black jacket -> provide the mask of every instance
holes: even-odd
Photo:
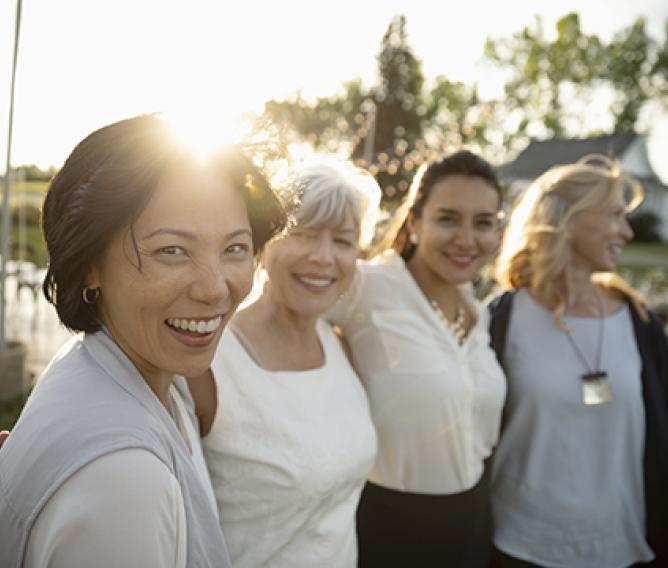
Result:
[[[629,304],[638,349],[642,363],[641,379],[646,423],[644,462],[644,484],[646,515],[646,534],[648,543],[654,552],[657,560],[647,566],[668,567],[668,342],[659,318],[650,311],[650,322],[643,321],[633,306]],[[512,309],[513,292],[504,292],[490,303],[491,320],[490,325],[491,346],[496,353],[501,366],[505,369],[504,356],[508,326]]]

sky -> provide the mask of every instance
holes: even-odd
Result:
[[[668,12],[667,0],[504,0],[339,0],[335,1],[258,0],[57,0],[24,0],[16,88],[12,164],[61,165],[75,144],[91,131],[110,122],[145,112],[187,110],[204,132],[225,121],[225,114],[261,110],[264,100],[281,99],[299,90],[307,97],[324,96],[340,91],[342,82],[359,77],[369,86],[376,80],[376,58],[383,33],[394,14],[406,15],[409,41],[422,64],[427,81],[440,73],[452,80],[479,83],[484,96],[498,95],[501,87],[498,74],[481,62],[485,38],[509,36],[541,15],[546,30],[551,33],[558,18],[571,11],[579,12],[584,31],[609,39],[614,32],[631,24],[637,16],[646,16],[649,32],[662,41]],[[0,171],[4,171],[6,145],[10,68],[16,0],[0,0]],[[652,113],[644,119],[652,126],[649,155],[657,172],[668,182],[668,117]]]

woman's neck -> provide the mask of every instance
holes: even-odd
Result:
[[[453,284],[444,280],[426,267],[415,261],[415,256],[406,263],[407,269],[424,295],[430,303],[436,303],[448,319],[453,319],[458,310],[461,306],[463,301],[458,284]]]
[[[258,365],[266,370],[273,371],[308,370],[324,365],[324,354],[316,326],[318,317],[300,314],[274,299],[271,295],[269,289],[265,288],[263,294],[256,302],[236,315],[232,325],[240,332],[248,352]]]
[[[598,317],[604,315],[617,308],[610,305],[610,300],[600,287],[592,281],[592,272],[574,269],[568,269],[555,285],[556,289],[564,299],[564,314],[587,317]],[[531,295],[547,308],[552,309],[556,306],[549,305],[549,299],[545,297],[544,291],[530,288]]]

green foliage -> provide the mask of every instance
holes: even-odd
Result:
[[[632,131],[635,126],[641,109],[648,100],[660,100],[665,106],[668,101],[668,38],[662,47],[646,33],[644,21],[641,17],[630,26],[618,32],[608,44],[604,43],[598,36],[585,34],[581,28],[577,13],[570,13],[559,20],[556,27],[557,35],[553,41],[546,39],[540,19],[509,38],[487,39],[485,47],[485,56],[489,62],[500,66],[508,72],[509,78],[505,85],[505,100],[496,108],[509,119],[513,118],[518,127],[505,139],[516,147],[524,145],[530,136],[587,136],[589,132],[581,130],[583,121],[566,110],[570,102],[577,98],[587,100],[598,87],[610,87],[615,96],[611,109],[615,132]]]
[[[658,215],[650,211],[641,211],[630,215],[629,221],[634,233],[634,241],[648,243],[661,241],[660,229],[661,219]]]
[[[20,396],[8,401],[0,401],[0,430],[11,430],[18,418],[25,402],[24,397]]]
[[[556,23],[556,38],[548,40],[538,17],[533,24],[507,38],[488,39],[485,45],[485,60],[506,71],[505,93],[500,101],[481,101],[477,86],[453,81],[442,75],[426,85],[420,59],[415,54],[408,41],[406,21],[403,15],[392,19],[381,41],[378,57],[378,83],[366,88],[359,79],[345,83],[341,93],[311,102],[304,100],[299,93],[283,101],[270,101],[265,106],[264,118],[283,129],[287,139],[307,140],[319,149],[348,154],[376,176],[385,194],[386,206],[403,196],[418,165],[438,154],[466,145],[497,162],[503,162],[526,146],[530,138],[542,138],[551,136],[587,136],[604,132],[590,132],[583,116],[575,112],[586,112],[586,104],[602,88],[612,89],[613,101],[610,110],[613,119],[613,131],[627,131],[635,127],[641,108],[651,99],[668,107],[668,22],[666,22],[666,39],[662,45],[647,35],[642,18],[620,31],[605,43],[596,34],[585,34],[575,12],[564,16]],[[577,100],[585,109],[573,112],[571,103]]]
[[[54,166],[44,170],[33,164],[17,166],[14,170],[22,172],[25,180],[30,181],[36,181],[47,182],[54,176],[57,170]]]
[[[435,154],[467,143],[480,149],[490,144],[486,135],[493,116],[493,103],[480,101],[476,87],[450,81],[444,76],[437,77],[430,89],[426,88],[421,64],[408,42],[405,17],[399,16],[391,21],[382,39],[378,57],[378,83],[366,89],[358,79],[344,83],[342,94],[319,99],[310,104],[298,94],[284,101],[271,101],[265,105],[265,117],[280,127],[292,129],[296,136],[313,144],[316,148],[331,151],[343,150],[377,177],[388,207],[403,196],[418,166]]]

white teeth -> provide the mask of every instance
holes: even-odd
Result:
[[[220,326],[222,319],[221,315],[211,320],[191,320],[175,318],[168,318],[167,323],[174,328],[202,334],[210,333],[216,330]]]
[[[303,283],[312,286],[325,287],[330,285],[334,280],[329,278],[325,279],[320,279],[305,277],[299,277],[299,280]]]

